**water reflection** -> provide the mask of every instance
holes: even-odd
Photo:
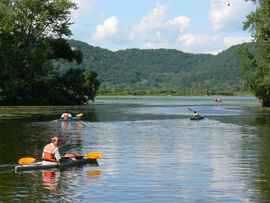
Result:
[[[81,122],[68,123],[50,122],[56,118],[56,113],[48,114],[41,118],[32,112],[30,117],[25,109],[25,119],[10,119],[12,113],[8,112],[8,119],[4,118],[0,122],[0,131],[4,136],[0,137],[1,169],[0,184],[0,202],[22,202],[28,200],[35,202],[45,201],[72,202],[132,202],[142,202],[147,201],[156,202],[270,202],[270,166],[270,123],[270,113],[268,108],[262,108],[252,101],[228,101],[224,98],[221,103],[216,105],[211,101],[189,100],[181,101],[110,101],[77,111],[84,113]],[[50,171],[46,176],[41,171],[30,174],[15,174],[8,171],[8,167],[13,169],[19,158],[26,156],[41,157],[42,149],[53,136],[59,136],[62,142],[61,151],[65,152],[84,154],[95,151],[100,151],[104,156],[100,159],[98,169],[87,166],[80,168],[56,171]],[[188,108],[193,109],[207,116],[208,120],[194,121],[188,121],[191,114]]]
[[[74,167],[68,170],[53,169],[47,170],[42,170],[43,184],[44,188],[50,190],[54,192],[56,192],[60,189],[61,185],[61,183],[60,185],[62,179],[66,181],[69,179],[71,179],[78,169],[78,167]],[[101,179],[102,171],[100,170],[94,170],[90,171],[86,171],[87,177],[87,179],[91,181],[91,180],[96,179]],[[80,170],[83,168],[81,165]]]
[[[76,147],[78,147],[78,144],[79,146],[81,141],[82,143],[82,136],[84,124],[80,120],[80,122],[75,121],[77,122],[60,122],[61,124],[61,136],[65,146],[69,145],[73,145],[76,143],[77,143]]]
[[[85,187],[89,184],[93,184],[93,180],[98,180],[102,178],[102,170],[87,170],[88,167],[80,166],[81,167],[76,167],[65,169],[51,169],[45,170],[25,171],[18,174],[21,176],[28,177],[28,181],[32,181],[32,191],[36,193],[28,196],[30,203],[32,198],[35,198],[36,195],[40,193],[42,197],[41,202],[42,200],[49,201],[64,201],[70,199],[75,195],[72,191],[75,191],[77,186],[82,184],[77,181],[83,177],[88,181],[84,181]],[[38,184],[41,183],[45,191],[40,190]],[[36,187],[36,189],[33,188]]]
[[[54,190],[52,191],[56,192],[58,191],[60,187],[59,185],[61,178],[61,173],[59,169],[52,169],[48,170],[43,170],[42,172],[43,178],[43,182],[44,188],[51,190]]]

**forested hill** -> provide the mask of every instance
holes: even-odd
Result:
[[[236,92],[242,90],[242,82],[240,76],[240,72],[242,65],[235,52],[241,45],[233,46],[217,55],[203,54],[195,54],[185,53],[181,51],[170,49],[158,49],[152,50],[130,49],[113,52],[109,50],[91,46],[86,43],[73,40],[68,41],[71,46],[82,51],[84,55],[83,62],[79,66],[80,67],[97,72],[99,76],[98,77],[101,83],[101,90],[106,89],[120,89],[142,90],[147,91],[154,90],[169,90],[217,92],[219,91],[226,92]],[[77,66],[75,63],[69,64],[62,64],[59,62],[55,62],[55,66],[59,66],[62,72],[72,66]],[[254,48],[252,43],[247,43],[247,47]]]

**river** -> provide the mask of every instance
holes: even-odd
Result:
[[[252,97],[222,97],[222,102],[214,102],[212,97],[157,97],[153,98],[143,97],[139,101],[137,97],[115,100],[104,100],[100,97],[94,104],[79,106],[68,106],[0,107],[0,202],[134,202],[262,202],[270,202],[270,109],[259,105],[258,100]],[[43,147],[55,136],[60,137],[61,153],[79,153],[84,155],[90,152],[100,152],[104,156],[98,160],[98,165],[87,165],[64,169],[39,170],[16,173],[14,169],[20,158],[25,157],[41,158]],[[73,116],[83,112],[82,120],[77,122],[54,122],[67,109]],[[196,110],[199,114],[206,115],[207,119],[195,121],[189,119],[193,112],[189,110]]]

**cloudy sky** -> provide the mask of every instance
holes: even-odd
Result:
[[[80,8],[72,13],[72,21],[75,24],[71,27],[73,34],[71,38],[85,42],[91,45],[96,46],[114,51],[122,49],[136,48],[145,49],[156,49],[160,48],[175,49],[189,53],[207,53],[216,54],[234,45],[252,41],[249,31],[242,31],[243,23],[246,19],[246,15],[255,10],[257,6],[252,3],[241,0],[73,0],[77,5]]]

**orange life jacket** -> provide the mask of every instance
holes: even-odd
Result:
[[[68,119],[68,113],[64,113],[63,117],[65,118],[63,119]]]
[[[53,151],[56,147],[57,148],[54,144],[53,146],[50,144],[48,144],[44,147],[43,152],[44,153],[43,157],[46,161],[47,160],[55,162],[57,162],[57,161],[53,153]],[[60,147],[61,146],[57,147],[60,148]]]
[[[192,116],[197,117],[198,117],[198,113],[196,113]]]
[[[221,101],[221,99],[218,99],[218,101]]]

